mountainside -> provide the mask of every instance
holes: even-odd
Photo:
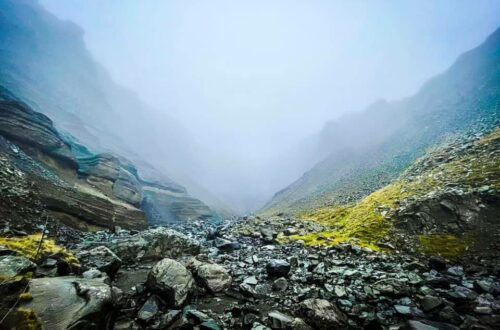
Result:
[[[186,189],[169,178],[175,173],[184,178],[197,169],[191,153],[195,150],[186,131],[171,118],[148,107],[131,92],[115,84],[104,69],[92,59],[83,42],[83,33],[80,28],[69,22],[63,22],[47,12],[35,0],[1,0],[0,5],[0,87],[3,99],[20,101],[34,110],[45,114],[54,121],[54,127],[65,141],[72,145],[73,152],[84,151],[78,157],[82,160],[87,157],[91,158],[96,154],[109,154],[128,159],[141,174],[143,180],[169,189],[167,194],[151,188],[144,195],[144,209],[151,214],[151,223],[217,218],[215,213],[199,200],[188,195]],[[119,162],[115,158],[112,163]]]
[[[261,211],[262,215],[282,212],[295,213],[324,206],[356,201],[390,182],[394,179],[428,148],[441,142],[450,136],[485,131],[498,125],[500,110],[500,30],[497,30],[480,46],[464,54],[445,72],[426,83],[416,95],[400,101],[394,102],[379,101],[362,113],[354,114],[328,124],[323,131],[319,149],[328,156],[291,185],[275,194]]]

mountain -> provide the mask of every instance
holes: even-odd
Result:
[[[144,209],[151,213],[151,223],[157,223],[218,217],[201,201],[189,195],[184,188],[171,177],[188,177],[197,170],[194,159],[196,148],[185,129],[162,111],[156,111],[144,103],[133,93],[114,83],[109,75],[92,57],[86,48],[83,39],[83,31],[73,23],[61,21],[44,9],[36,0],[0,0],[0,87],[3,99],[19,101],[32,110],[46,115],[54,122],[54,128],[65,142],[71,145],[73,152],[84,150],[77,158],[93,157],[100,154],[109,154],[115,164],[119,158],[125,163],[131,162],[140,174],[142,180],[152,186],[144,191]]]
[[[438,145],[449,137],[484,132],[498,126],[500,107],[500,29],[489,36],[485,42],[478,47],[460,56],[454,64],[444,73],[430,80],[413,96],[396,102],[378,101],[363,112],[353,114],[327,124],[321,133],[320,141],[317,147],[325,157],[296,181],[276,194],[261,210],[261,214],[286,213],[299,213],[305,210],[312,210],[320,207],[354,202],[388,184],[400,174],[416,159],[424,154],[427,148]]]

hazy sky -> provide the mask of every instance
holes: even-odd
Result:
[[[292,148],[299,141],[320,130],[325,121],[337,117],[344,112],[360,110],[378,98],[396,99],[413,94],[426,79],[446,69],[459,54],[476,46],[500,25],[500,0],[395,1],[274,1],[270,0],[228,1],[69,0],[41,0],[42,4],[58,17],[74,21],[84,29],[87,46],[97,60],[105,66],[117,82],[137,92],[143,100],[161,111],[166,111],[183,123],[202,147],[212,150],[216,158],[231,160],[233,171],[213,173],[214,177],[202,183],[231,182],[216,188],[218,194],[232,196],[239,208],[247,208],[263,201],[299,174],[293,173],[272,181],[272,174],[286,169],[270,168],[279,152]],[[247,201],[237,195],[238,188],[241,195],[258,196],[258,201]]]

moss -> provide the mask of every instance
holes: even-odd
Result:
[[[424,253],[430,255],[434,255],[452,259],[459,256],[468,249],[471,244],[473,240],[470,235],[466,235],[462,237],[458,237],[454,235],[448,234],[433,234],[429,235],[419,235],[420,246],[420,250]]]
[[[31,301],[33,298],[32,294],[28,292],[24,292],[20,294],[19,297],[21,301],[26,302]]]
[[[465,190],[473,189],[486,185],[494,189],[500,189],[500,158],[497,154],[498,144],[500,140],[500,129],[498,129],[476,141],[471,149],[460,151],[460,143],[452,147],[459,152],[455,154],[449,152],[449,145],[432,151],[426,156],[416,161],[397,181],[372,193],[356,204],[342,205],[320,208],[310,212],[303,212],[298,214],[301,219],[317,222],[327,227],[328,231],[290,236],[290,239],[303,240],[306,245],[334,245],[345,242],[354,242],[359,245],[377,249],[376,243],[389,233],[392,227],[391,210],[398,207],[400,203],[410,198],[414,200],[425,198],[427,194],[448,185],[460,186]],[[463,242],[457,242],[452,235],[436,236],[437,240],[434,245],[424,237],[422,243],[426,252],[451,256],[459,254],[465,249]],[[288,239],[282,237],[282,242]]]
[[[16,329],[21,330],[40,330],[42,329],[42,325],[36,314],[32,309],[24,308],[21,307],[16,310],[16,316],[17,320],[16,325]]]
[[[42,236],[41,234],[27,235],[29,236],[6,238],[8,237],[0,237],[0,244],[36,262],[35,258],[37,253],[38,246]],[[52,239],[44,238],[39,252],[38,259],[42,259],[54,255],[59,255],[69,264],[74,267],[81,267],[76,257],[66,249],[56,244]]]

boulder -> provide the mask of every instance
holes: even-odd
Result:
[[[139,311],[137,315],[137,318],[142,321],[147,323],[154,319],[159,314],[164,303],[158,296],[152,294],[144,304]]]
[[[232,282],[232,278],[227,270],[223,267],[219,265],[206,263],[196,268],[196,276],[204,285],[210,292],[214,293],[221,292],[225,290],[230,287]]]
[[[287,276],[290,271],[291,267],[289,263],[285,260],[276,259],[272,259],[266,266],[267,273],[269,276],[278,277],[283,277]]]
[[[166,257],[175,258],[185,255],[197,255],[200,250],[200,243],[175,230],[160,227],[140,232],[139,234],[117,238],[108,244],[108,247],[117,254],[120,259],[125,263],[134,263],[143,260],[159,260]]]
[[[101,271],[106,273],[110,278],[114,278],[116,274],[122,263],[121,259],[114,253],[108,248],[104,246],[99,246],[87,251],[82,251],[77,254],[77,257],[81,263],[85,268],[95,268]]]
[[[347,324],[347,316],[335,305],[324,299],[307,299],[300,304],[298,313],[306,319],[307,323],[311,325],[317,329],[324,330],[345,328]]]
[[[272,329],[289,329],[293,323],[294,322],[294,318],[288,315],[282,313],[278,311],[270,311],[268,315],[270,323]]]
[[[36,264],[35,264],[25,257],[12,255],[7,255],[3,256],[0,256],[0,279],[4,279],[26,274],[28,272],[36,270]]]
[[[22,306],[35,312],[44,329],[62,330],[67,329],[104,329],[109,318],[114,301],[114,294],[110,286],[106,284],[100,279],[88,279],[69,276],[70,277],[36,278],[31,280],[29,287],[29,291],[33,297],[31,301]]]
[[[193,288],[194,280],[190,272],[180,263],[172,259],[165,258],[156,264],[152,269],[148,275],[146,285],[152,292],[156,293],[164,298],[168,307],[177,307],[181,306],[185,303]]]

